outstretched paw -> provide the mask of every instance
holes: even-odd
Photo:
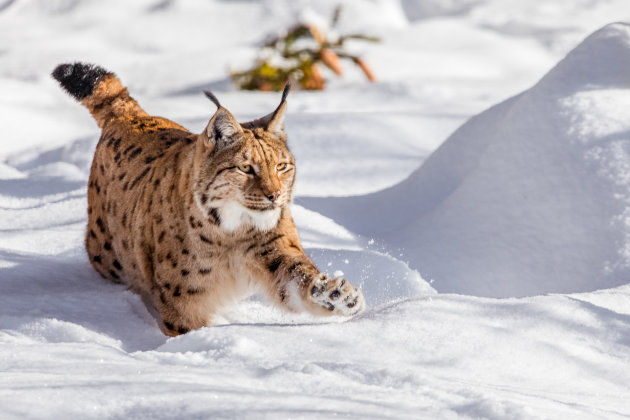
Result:
[[[349,316],[354,315],[362,311],[365,307],[365,301],[361,291],[342,278],[336,278],[332,279],[321,273],[312,283],[310,289],[310,298],[312,302],[328,310],[335,315]]]

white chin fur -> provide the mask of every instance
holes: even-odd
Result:
[[[277,225],[281,214],[281,210],[278,206],[272,210],[260,212],[251,211],[238,203],[231,201],[217,208],[221,219],[221,226],[226,230],[231,232],[235,230],[239,227],[244,224],[252,226],[264,231],[271,230]]]

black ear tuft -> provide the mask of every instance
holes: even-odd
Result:
[[[254,128],[261,127],[265,130],[269,131],[279,137],[286,140],[286,136],[284,132],[284,124],[286,105],[286,99],[292,87],[291,83],[287,82],[283,90],[281,101],[277,108],[273,112],[262,117],[248,122],[243,123],[240,125],[244,128],[250,129]]]
[[[79,101],[92,94],[94,88],[105,76],[114,74],[100,67],[92,64],[86,64],[77,62],[70,64],[61,64],[56,67],[52,73],[52,77],[55,78],[68,93]]]
[[[285,86],[283,90],[282,96],[281,103],[286,101],[286,99],[292,87],[291,83],[292,82],[288,81]]]
[[[216,97],[212,92],[208,90],[203,90],[204,94],[218,107],[216,108],[221,108],[221,104],[220,103]]]
[[[290,91],[292,86],[290,82],[288,81],[285,86],[283,90],[280,104],[278,106],[271,115],[270,120],[268,124],[273,124],[274,121],[278,115],[280,113],[284,111],[283,105],[285,104],[286,100],[287,97]],[[283,121],[284,117],[282,115],[280,125],[283,125]],[[268,126],[267,129],[269,128]]]

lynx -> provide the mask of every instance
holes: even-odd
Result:
[[[217,314],[228,305],[256,291],[266,295],[273,303],[289,311],[306,311],[312,314],[350,316],[361,312],[365,305],[361,291],[342,278],[332,278],[320,272],[302,248],[290,210],[296,171],[294,158],[288,148],[284,125],[288,84],[283,93],[280,105],[270,114],[250,122],[239,123],[211,92],[205,92],[218,108],[204,130],[196,135],[170,120],[148,115],[129,94],[115,74],[95,65],[75,63],[58,65],[52,74],[65,90],[88,109],[102,130],[94,155],[88,183],[88,221],[85,244],[92,266],[105,278],[125,285],[151,303],[159,315],[163,333],[174,336],[212,324]]]

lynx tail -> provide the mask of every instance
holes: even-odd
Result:
[[[68,93],[84,105],[90,112],[101,129],[109,120],[128,116],[149,116],[130,95],[115,74],[95,65],[76,62],[71,64],[60,64],[53,70],[52,75]]]

